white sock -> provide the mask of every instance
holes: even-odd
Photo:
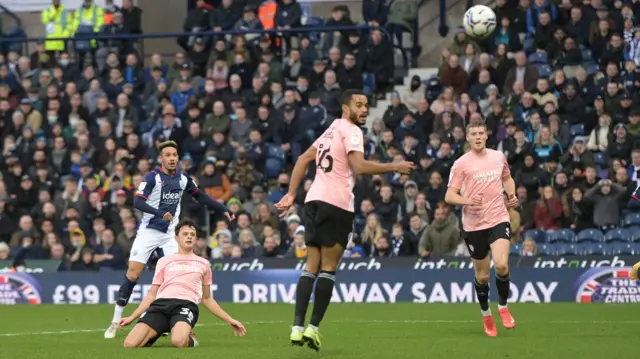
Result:
[[[122,317],[123,312],[125,308],[120,306],[116,304],[114,309],[114,313],[112,321],[112,323],[118,323]]]
[[[303,330],[304,332],[304,328],[301,326],[293,326],[293,328],[291,329],[302,332]]]
[[[491,311],[489,308],[488,310],[484,311],[486,310],[481,310],[482,315],[485,316],[491,316],[492,314],[491,315]]]
[[[507,305],[501,306],[503,305],[498,305],[498,309],[500,310],[508,308],[507,307]]]
[[[318,332],[318,328],[317,326],[309,325],[309,327],[313,329],[317,334]]]

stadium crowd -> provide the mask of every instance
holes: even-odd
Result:
[[[212,37],[197,36],[200,31],[300,27],[300,5],[294,0],[239,3],[235,0],[223,0],[219,3],[199,1],[183,24],[189,35],[176,40],[183,49],[167,62],[159,53],[143,60],[135,40],[79,40],[74,44],[51,40],[39,44],[31,55],[5,49],[0,58],[0,120],[2,171],[0,186],[0,260],[61,259],[64,270],[124,269],[135,234],[139,214],[132,210],[132,198],[144,174],[158,165],[156,143],[172,139],[180,145],[181,169],[192,176],[204,191],[236,212],[237,221],[230,223],[206,212],[186,194],[182,212],[210,229],[198,241],[197,254],[210,258],[306,257],[301,209],[313,172],[297,196],[297,207],[280,219],[273,206],[287,191],[290,171],[295,160],[341,112],[339,100],[342,90],[365,87],[366,74],[374,74],[376,90],[369,93],[373,99],[382,97],[393,82],[393,45],[381,31],[330,33],[321,40],[303,31],[270,37],[258,34]],[[635,5],[616,1],[608,8],[599,0],[553,3],[546,0],[521,0],[519,4],[496,0],[499,29],[488,39],[477,41],[458,31],[452,44],[444,49],[440,75],[425,79],[414,76],[403,90],[390,92],[392,105],[365,132],[367,158],[383,161],[411,160],[420,166],[411,176],[394,174],[359,178],[355,188],[357,212],[353,236],[345,257],[469,255],[461,240],[458,211],[443,203],[451,164],[465,151],[465,125],[482,120],[490,130],[489,146],[505,152],[518,187],[521,207],[511,211],[513,240],[520,255],[537,255],[536,242],[549,231],[565,228],[577,234],[589,227],[604,231],[620,226],[628,212],[638,208],[631,198],[640,180],[640,110],[637,106],[640,33],[633,28]],[[50,38],[71,37],[83,31],[117,34],[141,34],[142,11],[125,0],[123,8],[100,8],[86,0],[82,9],[64,12],[57,1],[41,15]],[[396,0],[388,7],[383,0],[363,1],[363,17],[368,24],[385,26],[397,41],[414,28],[413,0]],[[326,26],[354,24],[346,7],[336,6]]]

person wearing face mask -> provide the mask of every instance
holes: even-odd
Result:
[[[287,193],[289,188],[289,183],[290,179],[288,174],[283,173],[278,176],[278,188],[271,191],[268,196],[268,200],[272,203],[276,203],[280,201]]]
[[[405,89],[401,91],[401,97],[402,101],[412,113],[418,111],[418,105],[421,100],[425,98],[426,87],[421,81],[420,76],[414,75],[411,80],[410,84]]]
[[[69,12],[65,9],[60,0],[53,0],[51,6],[42,11],[41,16],[41,20],[45,28],[45,34],[46,38],[65,38],[69,37],[71,28],[70,26],[72,19]],[[65,50],[65,41],[46,41],[44,44],[45,49],[51,57],[56,55],[54,54]]]

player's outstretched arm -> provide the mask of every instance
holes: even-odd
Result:
[[[243,336],[246,334],[246,330],[242,324],[238,321],[234,319],[220,307],[220,306],[213,298],[211,294],[211,289],[210,285],[203,285],[202,304],[214,315],[219,318],[232,327],[236,336]]]
[[[231,221],[233,218],[233,213],[229,208],[215,200],[207,194],[201,191],[197,191],[196,193],[192,195],[198,202],[205,205],[209,208],[217,212],[221,212],[225,214]]]
[[[382,163],[365,160],[363,152],[358,151],[352,151],[348,154],[349,166],[358,174],[365,174],[369,175],[382,174],[392,172],[398,172],[402,174],[409,174],[415,167],[414,163],[405,161],[394,163]]]
[[[119,326],[122,327],[128,325],[137,319],[148,309],[151,304],[156,298],[159,286],[160,285],[153,284],[150,289],[145,296],[142,301],[133,313],[128,317],[122,318],[119,323]]]

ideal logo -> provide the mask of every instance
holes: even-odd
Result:
[[[181,194],[178,192],[174,192],[176,193],[163,193],[162,198],[164,200],[178,200],[181,198]]]

